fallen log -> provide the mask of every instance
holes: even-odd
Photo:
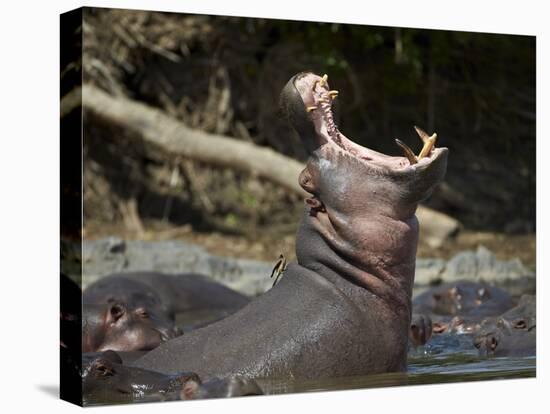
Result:
[[[153,147],[165,154],[183,157],[210,164],[242,171],[270,180],[299,195],[306,196],[304,190],[299,186],[297,178],[304,167],[302,163],[278,153],[270,148],[260,147],[251,143],[192,129],[160,110],[139,102],[120,96],[114,97],[92,85],[85,85],[64,96],[61,103],[61,117],[65,116],[82,105],[84,111],[111,124],[119,126],[142,140],[146,146]],[[460,225],[458,221],[441,213],[423,206],[419,206],[417,215],[421,224],[421,237],[431,246],[436,248],[459,231]]]
[[[298,183],[297,178],[304,166],[299,162],[276,152],[269,148],[260,147],[251,143],[192,129],[160,110],[124,97],[113,97],[95,86],[86,85],[82,86],[82,105],[85,111],[107,122],[121,127],[132,134],[141,138],[145,144],[160,148],[164,153],[174,156],[179,156],[210,164],[243,171],[268,179],[296,193],[306,195]],[[74,105],[76,101],[73,95],[78,95],[80,91],[74,90],[63,98],[60,112],[65,115],[71,111],[70,105]]]

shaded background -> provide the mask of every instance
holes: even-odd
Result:
[[[114,96],[125,96],[160,109],[193,128],[254,143],[303,161],[306,155],[294,134],[278,114],[277,102],[280,89],[293,74],[305,70],[329,74],[330,86],[339,90],[338,125],[342,131],[356,142],[389,154],[400,154],[393,140],[398,136],[417,151],[421,145],[411,126],[418,125],[440,137],[439,144],[451,149],[447,178],[426,204],[459,220],[464,227],[455,240],[436,251],[421,246],[420,254],[445,257],[462,248],[483,243],[502,256],[517,255],[534,267],[535,197],[535,37],[352,25],[86,8],[84,15],[83,70],[85,83],[94,84]],[[150,158],[127,132],[95,119],[87,119],[85,134],[84,228],[87,239],[115,234],[128,238],[180,238],[200,243],[215,253],[273,260],[282,251],[292,258],[294,233],[304,205],[299,197],[268,181],[238,172],[167,155],[163,162]]]

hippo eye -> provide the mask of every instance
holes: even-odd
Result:
[[[516,321],[515,321],[513,326],[514,326],[515,329],[526,329],[527,327],[526,321],[524,319],[520,319]]]
[[[125,311],[124,307],[122,305],[118,304],[113,304],[110,310],[110,311],[112,318],[116,321],[121,317],[122,317]]]

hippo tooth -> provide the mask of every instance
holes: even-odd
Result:
[[[327,104],[330,103],[327,99],[323,98],[319,98],[321,99],[318,99],[318,102]]]
[[[429,136],[424,130],[417,126],[414,126],[414,128],[417,133],[423,142],[426,143],[429,138]]]
[[[435,144],[437,138],[437,134],[435,132],[433,135],[428,138],[427,142],[425,142],[423,147],[417,159],[421,159],[429,155]]]
[[[328,75],[326,74],[325,73],[319,82],[321,86],[329,85],[328,84]]]
[[[315,110],[319,108],[316,106],[310,106],[306,108],[307,112],[313,112],[311,111]]]
[[[404,143],[398,139],[395,139],[396,144],[401,147],[402,151],[403,149],[404,154],[409,161],[411,165],[416,164],[418,161],[412,150]]]
[[[425,131],[420,128],[416,126],[414,126],[415,129],[417,133],[423,142],[424,144],[422,149],[418,157],[419,160],[427,156],[431,151],[435,144],[437,138],[437,134],[435,133],[431,136],[428,135]]]
[[[332,98],[330,99],[334,99],[338,96],[339,92],[338,90],[332,90],[328,92],[328,95]]]

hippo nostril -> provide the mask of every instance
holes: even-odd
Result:
[[[142,318],[147,319],[150,317],[150,316],[146,309],[142,307],[140,307],[135,310],[136,315],[137,315]]]
[[[185,400],[193,399],[194,398],[199,387],[202,383],[201,379],[196,373],[192,372],[183,372],[178,374],[177,375],[176,380],[181,384],[180,399]]]
[[[526,329],[527,327],[526,321],[523,319],[521,319],[514,322],[514,328],[517,329]]]
[[[178,336],[182,334],[181,330],[177,327],[173,327],[175,328],[167,329],[162,329],[158,331],[160,333],[161,341],[165,342]]]
[[[489,346],[492,351],[493,351],[497,348],[498,344],[498,342],[495,336],[490,336],[489,341]]]

